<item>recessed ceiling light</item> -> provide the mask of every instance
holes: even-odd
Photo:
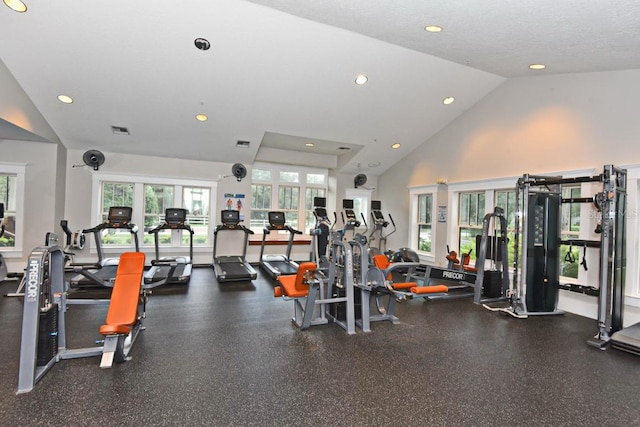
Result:
[[[197,118],[195,119],[201,122],[204,122],[208,120],[208,116],[205,114],[196,114],[195,118]]]
[[[429,26],[425,26],[425,31],[429,32],[434,33],[442,32],[442,27],[435,25],[427,25]]]
[[[27,6],[20,0],[4,0],[5,5],[6,5],[14,11],[22,13],[27,11]]]
[[[57,99],[61,102],[66,104],[70,104],[73,103],[73,99],[69,96],[61,94],[62,95],[58,95]]]
[[[443,104],[448,105],[452,104],[455,100],[455,98],[453,97],[447,97],[443,99]]]
[[[314,143],[305,143],[305,146],[308,147],[313,147],[314,145]]]
[[[366,75],[362,74],[361,74],[356,77],[355,82],[358,85],[363,85],[368,82],[368,78]]]
[[[531,70],[542,70],[546,68],[546,65],[542,64],[533,64],[529,65],[529,67]]]
[[[397,149],[401,147],[401,144],[399,143],[395,143],[391,145],[392,150],[393,149]]]

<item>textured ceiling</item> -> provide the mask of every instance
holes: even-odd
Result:
[[[253,163],[261,145],[299,151],[309,139],[330,144],[363,147],[345,161],[338,162],[341,172],[379,174],[427,140],[510,76],[537,75],[526,68],[531,61],[548,63],[547,73],[640,68],[640,47],[637,29],[638,9],[636,2],[520,1],[367,1],[191,0],[186,8],[153,0],[94,2],[29,0],[27,13],[18,14],[0,5],[0,59],[65,146],[74,149],[99,149],[105,151],[216,161]],[[195,49],[194,40],[202,36],[212,43],[209,51]],[[435,22],[446,29],[440,34],[427,34],[422,27]],[[111,125],[128,127],[130,135],[113,135]],[[55,98],[62,93],[73,96],[74,104],[64,105]],[[353,84],[358,73],[368,74],[369,82],[363,86]],[[446,96],[455,96],[457,102],[447,107],[441,103]],[[237,140],[251,141],[250,148],[235,148]],[[201,112],[210,118],[203,124],[193,118]],[[403,145],[398,151],[389,149],[395,141]],[[0,120],[0,138],[7,138]]]
[[[537,63],[549,64],[545,73],[570,73],[630,69],[640,68],[640,2],[636,0],[604,1],[562,0],[410,0],[395,1],[383,0],[333,0],[311,1],[287,0],[250,0],[294,15],[341,28],[502,76],[509,77],[531,75],[528,64]],[[424,26],[433,24],[443,27],[444,31],[437,34],[425,33]]]

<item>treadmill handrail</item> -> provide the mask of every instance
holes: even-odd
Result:
[[[175,230],[185,230],[191,233],[191,234],[195,234],[193,230],[189,225],[185,224],[172,224],[168,223],[164,223],[159,225],[148,231],[148,234],[154,234],[166,229]]]

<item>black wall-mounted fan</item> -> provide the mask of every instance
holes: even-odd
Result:
[[[355,176],[354,180],[354,184],[355,188],[357,188],[364,185],[367,181],[367,176],[364,174],[359,174]]]
[[[247,170],[245,166],[241,163],[237,163],[232,166],[232,173],[233,175],[237,180],[239,183],[247,174]]]
[[[84,164],[93,168],[93,170],[98,171],[100,166],[105,163],[105,157],[103,153],[97,150],[87,150],[83,155],[83,160]]]

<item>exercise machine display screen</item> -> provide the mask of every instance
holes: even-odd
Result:
[[[342,204],[343,205],[343,209],[353,209],[354,207],[354,203],[352,199],[343,199]]]
[[[314,197],[313,202],[313,206],[316,207],[320,207],[325,208],[326,206],[326,198],[324,197]]]
[[[239,211],[235,210],[223,210],[221,213],[222,220],[223,224],[228,225],[236,225],[239,223],[240,219],[239,215]]]
[[[268,213],[268,217],[270,225],[274,227],[283,227],[285,224],[285,219],[284,212],[274,211],[272,211]]]
[[[109,207],[108,218],[109,222],[114,223],[118,223],[123,224],[131,221],[132,215],[132,207]]]
[[[186,221],[187,211],[188,210],[179,208],[167,208],[165,211],[165,222],[169,224],[182,224]]]
[[[374,211],[380,211],[381,209],[381,201],[377,200],[372,200],[371,203],[371,210]]]

